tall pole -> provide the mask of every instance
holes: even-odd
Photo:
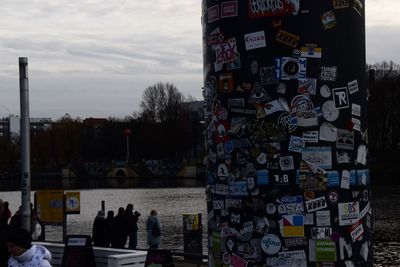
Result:
[[[129,135],[127,135],[126,138],[127,147],[126,148],[126,160],[128,164],[129,161]]]
[[[202,0],[202,9],[205,111],[207,120],[206,138],[207,190],[209,266],[251,266],[298,267],[334,266],[338,267],[373,266],[372,238],[373,234],[370,181],[367,159],[367,98],[365,56],[365,0],[241,0],[226,1]]]
[[[20,57],[19,60],[20,91],[20,106],[21,118],[20,122],[21,136],[21,193],[22,213],[21,215],[22,227],[26,230],[30,232],[31,230],[31,201],[30,197],[31,185],[30,162],[30,131],[29,108],[29,93],[28,70],[28,59],[25,57]]]

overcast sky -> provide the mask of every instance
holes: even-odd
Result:
[[[19,98],[18,57],[28,57],[30,81],[30,117],[48,117],[56,119],[67,113],[74,117],[123,117],[139,110],[139,104],[143,90],[148,86],[160,81],[174,83],[183,94],[189,94],[201,100],[202,75],[201,12],[201,0],[67,0],[0,0],[0,118],[9,114],[19,114]],[[367,5],[367,63],[373,63],[388,59],[400,63],[400,33],[399,0],[368,0]]]

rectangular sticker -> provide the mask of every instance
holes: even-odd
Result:
[[[310,58],[322,58],[322,49],[318,47],[310,46],[306,46],[308,47],[301,47],[301,57]]]
[[[266,47],[266,40],[264,31],[259,31],[257,32],[249,33],[244,35],[245,45],[246,51],[264,47]]]
[[[354,133],[355,132],[344,129],[337,129],[337,133],[336,146],[337,149],[354,150]]]
[[[238,13],[238,2],[236,1],[227,1],[221,3],[221,18],[236,17]]]
[[[279,200],[278,209],[278,213],[282,215],[296,214],[300,214],[304,213],[304,210],[303,199],[301,195],[297,196],[293,196],[281,197]]]
[[[336,81],[337,77],[337,68],[336,66],[332,66],[328,67],[327,66],[323,66],[322,68],[321,66],[320,79],[322,81]]]
[[[290,140],[288,150],[289,151],[300,153],[302,153],[302,152],[304,145],[302,137],[294,136],[290,136]]]
[[[217,3],[216,5],[209,7],[207,12],[208,14],[208,23],[215,22],[213,21],[219,20],[219,6]]]
[[[311,238],[314,239],[330,239],[330,238],[332,234],[332,228],[330,227],[312,227],[311,232]]]
[[[328,240],[317,240],[316,243],[316,261],[319,262],[336,262],[336,245],[334,241]]]
[[[310,95],[314,95],[316,94],[317,80],[318,79],[311,78],[308,78],[304,79],[299,79],[298,89],[298,93]]]
[[[349,0],[333,0],[333,5],[334,9],[340,9],[349,8],[350,4],[349,5]]]
[[[348,108],[350,103],[347,87],[341,87],[339,88],[334,88],[332,91],[333,96],[333,100],[335,104],[335,107],[338,109]]]
[[[282,216],[283,236],[286,237],[303,237],[304,235],[304,216],[302,215],[284,215]]]
[[[330,211],[328,210],[318,210],[320,211],[316,211],[316,225],[320,227],[326,226],[330,226],[331,224],[331,220]]]
[[[300,39],[300,37],[298,36],[282,30],[279,30],[276,37],[276,41],[278,42],[294,48],[296,48]]]
[[[292,251],[280,252],[278,254],[278,263],[277,267],[307,267],[307,261],[306,254],[304,250],[300,250],[296,251]]]
[[[305,58],[280,57],[276,57],[278,58],[275,58],[275,75],[276,79],[281,80],[304,79],[306,78],[307,63],[307,59]]]
[[[353,94],[359,91],[358,81],[356,80],[349,82],[348,85],[348,89],[350,94]]]
[[[216,63],[220,64],[221,63],[227,63],[238,59],[239,55],[237,51],[236,39],[235,38],[231,38],[227,40],[214,46],[215,50],[216,58]]]
[[[319,131],[306,131],[304,132],[303,133],[303,142],[306,143],[318,143],[318,141]]]
[[[305,202],[306,208],[308,213],[323,209],[327,207],[327,203],[325,197],[323,196],[318,198],[310,200],[309,200]]]
[[[302,149],[302,160],[309,162],[324,170],[331,169],[332,169],[332,154],[331,147],[306,147]]]
[[[359,202],[347,202],[345,203],[338,203],[339,225],[342,226],[347,225],[351,225],[356,224],[359,218]]]
[[[300,1],[298,0],[285,1],[275,0],[274,1],[268,0],[248,0],[248,7],[249,17],[253,19],[265,17],[272,17],[281,16],[287,14],[291,14],[296,15],[300,8]]]

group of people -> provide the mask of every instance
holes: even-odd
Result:
[[[114,216],[114,211],[108,211],[106,218],[104,210],[99,210],[93,224],[92,234],[92,238],[94,246],[118,248],[124,248],[128,240],[128,249],[136,249],[137,243],[138,222],[141,215],[138,211],[134,211],[134,204],[128,204],[126,208],[120,207],[116,216]],[[160,243],[161,231],[161,226],[157,217],[157,213],[155,210],[151,210],[150,214],[147,219],[146,223],[147,237],[147,241],[150,248],[158,248]]]
[[[15,213],[17,214],[11,217],[11,212],[7,203],[0,199],[0,267],[20,267],[25,266],[50,267],[51,255],[49,251],[43,246],[39,245],[32,245],[32,234],[21,227],[22,223],[20,214],[20,210]],[[32,219],[36,221],[36,217]]]

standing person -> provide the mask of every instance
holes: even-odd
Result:
[[[8,226],[8,222],[11,217],[11,212],[9,208],[9,202],[5,201],[3,204],[3,208],[4,208],[2,215],[0,217],[0,224],[7,224]]]
[[[18,210],[15,213],[11,218],[10,223],[9,225],[14,228],[18,228],[22,227],[21,214],[22,210],[22,206],[19,206]]]
[[[140,214],[138,211],[133,212],[134,207],[133,204],[128,204],[125,211],[125,219],[126,231],[127,235],[129,238],[129,246],[128,244],[129,249],[136,249],[137,245],[137,239],[138,225],[137,225]]]
[[[41,267],[51,267],[50,263],[51,259],[51,254],[44,246],[38,245],[31,245],[32,238],[30,233],[24,229],[20,228],[11,228],[8,232],[6,238],[6,242],[8,250],[11,255],[7,265],[10,267],[26,267],[30,266]]]
[[[103,210],[99,210],[93,224],[92,234],[92,238],[94,246],[106,247],[107,245],[107,223],[106,225],[105,215]]]
[[[112,226],[114,219],[114,211],[111,210],[107,212],[107,218],[105,219],[107,228],[106,234],[107,236],[107,247],[110,247],[112,240],[115,236],[113,232],[114,232],[113,226]]]
[[[0,267],[7,267],[7,263],[10,255],[7,249],[6,240],[6,233],[7,233],[9,229],[8,225],[1,222],[0,223]],[[4,204],[2,199],[0,199],[0,217],[3,216],[4,210]]]
[[[114,218],[112,224],[112,230],[113,236],[111,240],[111,247],[116,248],[124,248],[127,240],[127,238],[124,214],[125,209],[123,207],[119,207],[117,215]]]
[[[161,226],[159,221],[157,217],[157,211],[155,210],[151,210],[150,214],[148,217],[146,222],[147,238],[150,248],[158,248],[160,243],[161,231]]]

